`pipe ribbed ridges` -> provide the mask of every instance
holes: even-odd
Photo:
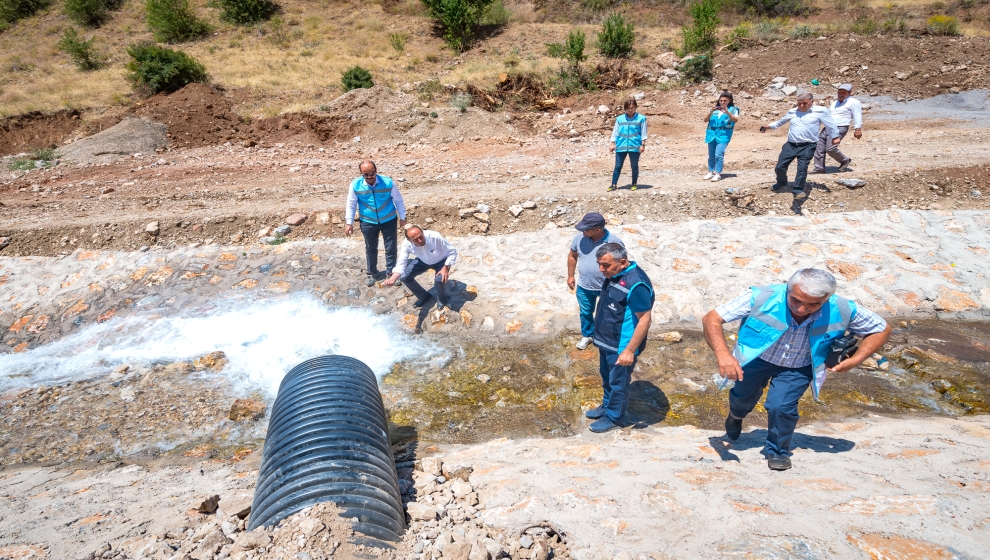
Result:
[[[405,528],[405,517],[389,438],[387,418],[375,374],[362,362],[350,357],[331,355],[308,360],[294,367],[282,380],[272,411],[248,527],[270,526],[303,509],[317,503],[331,501],[338,505],[346,518],[359,518],[353,529],[373,539],[388,542],[398,542]]]

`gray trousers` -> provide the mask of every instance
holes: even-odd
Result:
[[[838,145],[831,144],[831,140],[827,135],[826,129],[824,127],[820,133],[816,147],[814,158],[814,163],[815,169],[825,169],[825,155],[827,154],[832,158],[841,164],[846,163],[852,160],[841,152]],[[838,138],[843,139],[849,130],[850,126],[838,126]]]

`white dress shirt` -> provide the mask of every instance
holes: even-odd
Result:
[[[352,225],[357,211],[358,201],[357,196],[353,188],[348,188],[345,205],[345,224]],[[393,180],[391,192],[391,197],[399,218],[405,221],[406,217],[406,210],[404,206],[404,201],[397,185]],[[375,183],[371,185],[373,186],[378,183],[380,176],[376,175]],[[363,176],[358,179],[365,181]]]
[[[826,128],[829,138],[834,138],[838,136],[838,131],[834,123],[829,110],[820,106],[812,105],[811,110],[804,112],[799,111],[796,107],[791,109],[779,120],[770,124],[769,129],[774,130],[786,123],[790,122],[788,133],[788,142],[797,143],[817,143],[822,125]]]
[[[831,115],[836,126],[848,126],[852,125],[853,129],[861,129],[863,124],[862,117],[862,105],[860,101],[853,97],[848,97],[845,101],[841,103],[837,100],[833,101],[830,106]]]
[[[397,255],[398,260],[394,271],[404,272],[410,260],[417,258],[427,265],[436,265],[443,261],[446,266],[451,267],[456,263],[457,251],[442,235],[434,231],[422,230],[425,241],[424,247],[417,246],[407,239],[403,241]]]

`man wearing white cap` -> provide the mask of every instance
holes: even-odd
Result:
[[[859,140],[862,136],[862,103],[852,96],[852,85],[847,83],[839,86],[837,93],[837,99],[831,103],[830,108],[832,118],[839,132],[838,137],[840,141],[847,133],[851,125],[854,130],[854,137]],[[818,140],[814,157],[814,170],[810,173],[817,174],[825,173],[825,155],[827,154],[840,163],[838,171],[846,171],[852,160],[841,152],[839,144],[834,141],[830,144],[825,130],[823,128]]]

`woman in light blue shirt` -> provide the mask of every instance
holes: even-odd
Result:
[[[724,153],[732,136],[735,123],[740,119],[740,112],[734,105],[731,92],[724,91],[720,95],[716,104],[704,119],[708,124],[705,141],[708,145],[708,173],[703,176],[703,180],[720,181],[723,168]]]

